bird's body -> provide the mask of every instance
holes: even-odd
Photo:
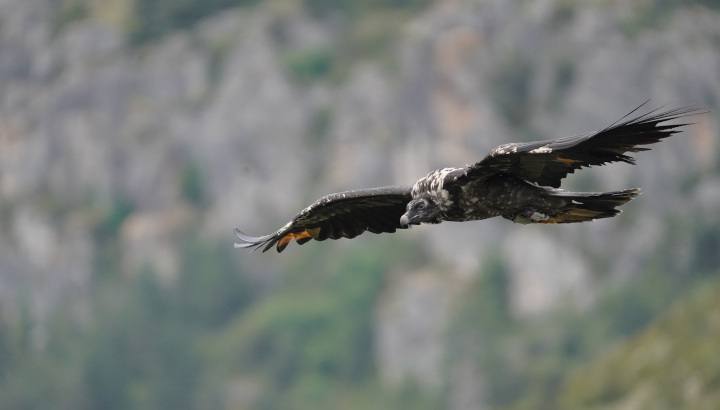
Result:
[[[323,197],[302,211],[274,234],[261,237],[252,237],[244,234],[236,228],[234,233],[244,242],[234,245],[240,248],[264,248],[264,252],[275,245],[280,253],[293,238],[300,244],[313,240],[352,238],[366,231],[375,233],[392,232],[423,223],[437,224],[446,221],[460,222],[485,219],[500,216],[517,223],[528,224],[540,223],[547,224],[583,222],[614,216],[621,212],[615,208],[626,203],[639,195],[639,189],[594,193],[567,192],[559,188],[561,180],[577,169],[614,162],[634,163],[634,159],[625,153],[649,150],[639,146],[655,143],[678,132],[675,128],[686,124],[660,125],[666,121],[701,113],[699,109],[685,107],[659,113],[655,110],[623,122],[619,121],[603,130],[583,135],[536,142],[504,144],[494,149],[481,162],[462,168],[444,168],[433,171],[410,187],[387,187],[344,192]]]
[[[618,211],[606,209],[623,204],[638,195],[639,190],[633,189],[618,192],[598,193],[573,193],[550,187],[541,187],[527,182],[512,175],[499,173],[483,179],[470,179],[466,178],[464,169],[444,169],[434,171],[416,183],[411,192],[413,200],[427,198],[433,202],[437,208],[437,215],[423,223],[439,223],[444,221],[461,222],[485,219],[500,216],[518,223],[564,223],[582,221],[570,216],[599,218],[617,215]],[[594,211],[590,208],[583,209],[583,205],[603,203],[598,205]],[[409,216],[406,225],[413,222]]]

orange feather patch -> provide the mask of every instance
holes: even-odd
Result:
[[[278,241],[277,248],[283,249],[294,239],[301,244],[307,242],[310,238],[317,239],[320,232],[320,227],[305,230],[301,232],[295,233],[290,233],[285,236]]]
[[[567,164],[571,164],[580,162],[584,162],[581,160],[577,160],[566,158],[559,157],[553,160],[556,162],[559,162]]]
[[[307,230],[301,232],[292,234],[296,240],[296,241],[300,240],[304,238],[311,238],[311,236],[308,232]]]
[[[573,208],[568,211],[569,216],[570,215],[584,217],[595,217],[601,214],[603,213],[601,211],[597,211],[585,209],[577,208]]]
[[[598,215],[602,214],[602,212],[585,209],[577,208],[572,208],[565,213],[550,217],[550,219],[539,223],[544,224],[554,224],[560,222],[570,221],[574,222],[578,222],[591,220]]]
[[[294,234],[290,233],[279,240],[277,246],[279,248],[283,248],[287,246],[290,243],[294,236]]]

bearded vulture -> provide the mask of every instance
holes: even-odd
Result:
[[[625,153],[650,150],[642,146],[655,143],[678,132],[677,128],[691,124],[662,124],[679,118],[705,113],[705,109],[688,106],[665,111],[658,109],[632,117],[646,102],[603,130],[582,135],[535,142],[506,144],[496,147],[481,161],[466,167],[437,169],[410,186],[397,186],[348,191],[325,196],[303,210],[276,232],[267,236],[252,237],[235,228],[234,233],[242,242],[234,244],[236,248],[264,248],[263,252],[275,246],[279,253],[294,239],[301,245],[312,239],[320,241],[328,239],[353,238],[367,231],[374,233],[389,233],[423,223],[436,224],[446,221],[471,221],[500,216],[519,224],[550,224],[582,222],[611,217],[621,213],[616,207],[626,204],[641,193],[637,188],[608,192],[570,192],[559,189],[562,179],[577,169],[614,162],[635,163],[635,159]]]

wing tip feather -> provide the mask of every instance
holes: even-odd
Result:
[[[234,243],[234,249],[243,249],[252,248],[251,253],[267,244],[269,245],[262,251],[265,252],[276,243],[275,235],[268,235],[257,237],[251,236],[244,233],[235,226],[233,231],[236,237],[242,241],[241,243]]]

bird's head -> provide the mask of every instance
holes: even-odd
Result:
[[[436,219],[439,215],[440,209],[432,198],[425,196],[414,199],[407,204],[407,210],[405,214],[401,216],[400,223],[402,227],[407,227],[410,225],[418,225],[423,222],[436,223]]]

